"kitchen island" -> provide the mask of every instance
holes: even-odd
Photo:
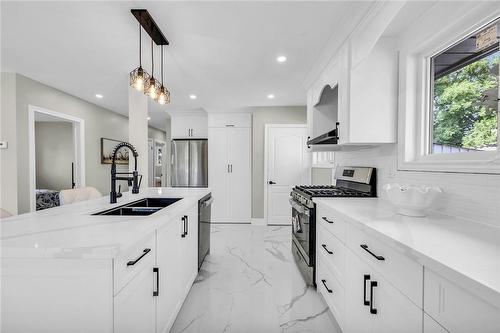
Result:
[[[209,189],[146,188],[139,194],[124,193],[116,204],[110,204],[107,196],[101,198],[22,215],[2,220],[1,227],[1,262],[2,332],[168,332],[197,274],[198,260],[198,201],[210,193]],[[148,216],[98,215],[93,214],[131,203],[144,198],[171,198],[180,200]]]

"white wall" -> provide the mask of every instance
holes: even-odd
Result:
[[[30,208],[29,191],[28,134],[28,105],[33,105],[61,113],[71,115],[85,120],[86,185],[95,187],[105,195],[110,191],[110,166],[100,164],[100,137],[128,141],[128,118],[124,116],[78,98],[51,87],[18,74],[1,73],[2,82],[13,76],[15,88],[5,89],[2,85],[2,107],[4,96],[15,96],[15,105],[1,110],[2,116],[2,128],[4,119],[15,123],[16,137],[17,144],[11,146],[9,141],[9,155],[2,153],[2,164],[6,163],[10,167],[17,164],[17,188],[11,180],[4,189],[4,179],[11,178],[12,174],[7,175],[2,168],[2,192],[13,193],[17,190],[17,199],[18,213],[28,212]],[[119,166],[119,170],[127,171],[127,166]],[[147,156],[139,156],[139,159],[143,158],[147,160]],[[11,120],[14,113],[15,121]],[[124,182],[122,189],[127,187]]]
[[[253,116],[252,172],[252,218],[264,218],[264,154],[265,124],[306,124],[306,120],[307,114],[305,106],[289,106],[285,107],[266,107],[250,108]]]
[[[35,124],[35,141],[36,163],[36,189],[62,190],[71,188],[71,164],[74,160],[73,129],[73,124],[70,122],[56,121],[58,122],[44,121],[37,121]]]

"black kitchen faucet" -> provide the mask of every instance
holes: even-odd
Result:
[[[135,194],[139,193],[139,187],[142,180],[142,174],[141,177],[141,181],[139,181],[139,177],[137,169],[137,160],[138,154],[135,148],[129,143],[125,142],[121,142],[114,148],[113,153],[111,169],[111,182],[110,203],[117,203],[117,197],[121,197],[122,194],[116,192],[116,180],[126,180],[129,186],[132,186],[132,193]],[[132,153],[134,157],[135,163],[133,172],[116,172],[116,158],[117,152],[123,147],[128,148]],[[116,176],[118,175],[133,175],[131,176]]]

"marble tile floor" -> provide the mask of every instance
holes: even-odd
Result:
[[[313,289],[306,286],[293,260],[291,249],[291,236],[290,227],[240,225],[212,225],[211,242],[211,253],[207,257],[191,290],[170,332],[177,333],[201,332],[206,333],[218,332],[223,333],[236,332],[260,333],[287,332],[306,332],[335,333],[340,332],[330,312],[321,296]]]

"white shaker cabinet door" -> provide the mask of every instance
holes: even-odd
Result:
[[[418,333],[422,331],[422,318],[423,312],[404,295],[395,288],[386,280],[379,275],[375,275],[370,282],[375,281],[377,286],[372,288],[373,290],[371,301],[373,307],[378,312],[374,315],[373,326],[373,333]]]
[[[157,332],[168,332],[175,319],[181,303],[181,295],[180,291],[182,280],[182,275],[183,261],[181,249],[182,235],[184,231],[183,222],[180,215],[173,222],[158,230],[157,239],[157,264],[159,280],[156,315],[157,319]]]
[[[229,158],[230,169],[229,176],[229,202],[230,216],[234,222],[249,223],[251,216],[251,128],[235,128],[228,128]]]
[[[212,221],[219,222],[228,219],[229,215],[228,192],[228,177],[229,171],[228,152],[227,129],[224,127],[220,128],[209,128],[208,160],[209,166],[208,172],[209,174],[209,179],[208,179],[214,201],[211,207],[211,214]]]
[[[349,252],[347,256],[348,268],[347,274],[346,297],[346,327],[345,331],[349,333],[367,333],[372,332],[372,324],[374,315],[370,314],[369,307],[369,287],[371,275],[370,269],[355,255],[353,253]]]
[[[424,327],[423,329],[423,333],[445,333],[449,332],[436,322],[436,321],[426,314],[424,314],[424,318],[423,323]]]
[[[126,285],[114,298],[114,332],[127,333],[150,333],[155,331],[155,301],[153,295],[154,282],[153,271],[151,267],[145,268]]]

